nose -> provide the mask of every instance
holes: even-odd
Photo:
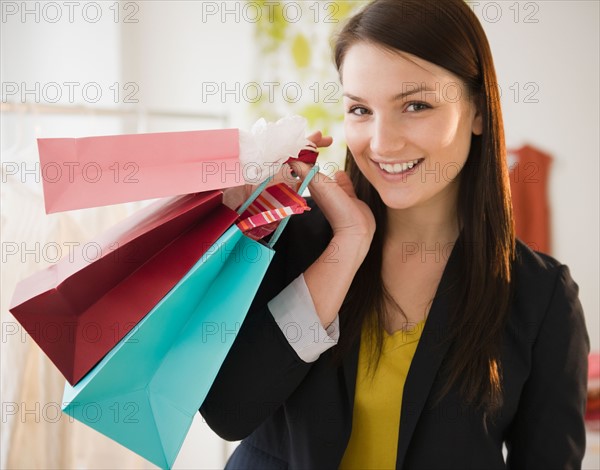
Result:
[[[379,116],[375,121],[373,134],[370,143],[370,148],[373,154],[381,157],[388,158],[397,157],[404,147],[406,142],[398,123],[384,117]]]

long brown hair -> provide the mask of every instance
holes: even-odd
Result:
[[[484,409],[491,418],[503,404],[500,355],[500,345],[512,294],[511,265],[515,255],[515,238],[500,100],[493,61],[486,35],[476,16],[463,0],[375,0],[350,19],[336,39],[334,53],[336,66],[340,74],[346,51],[357,42],[368,42],[390,50],[409,53],[444,68],[461,79],[482,115],[483,131],[481,135],[473,135],[469,155],[460,175],[458,209],[463,254],[451,312],[448,339],[452,345],[444,362],[447,379],[436,404],[448,393],[453,385],[460,384],[461,396],[467,402]],[[386,228],[386,208],[377,192],[359,170],[348,148],[345,165],[358,196],[372,208],[377,226],[370,250],[356,275],[340,311],[341,331],[339,343],[333,350],[334,359],[338,364],[360,335],[362,324],[373,325],[377,340],[371,362],[377,364],[381,355],[387,301],[399,308],[384,286],[381,273],[383,238]]]

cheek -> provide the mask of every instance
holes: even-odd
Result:
[[[449,113],[444,120],[438,123],[438,138],[436,139],[440,148],[445,149],[452,153],[462,154],[466,145],[470,142],[470,127],[467,123],[466,117],[462,115],[459,109],[453,109],[453,112]]]
[[[354,123],[345,120],[344,125],[346,139],[346,143],[352,153],[356,159],[360,160],[364,152],[368,149],[369,143],[369,139],[364,129]]]
[[[435,136],[435,139],[431,141],[439,148],[451,148],[455,146],[460,135],[459,122],[460,120],[456,113],[447,113],[444,115],[440,115],[436,121],[431,123],[433,132],[429,136]]]

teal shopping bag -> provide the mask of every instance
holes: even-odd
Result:
[[[273,247],[289,219],[287,216],[279,225],[267,245],[244,236],[235,224],[219,239],[169,293],[74,387],[66,382],[63,399],[64,412],[102,433],[162,468],[170,468],[175,460],[195,415],[203,402],[239,330],[274,254]],[[266,181],[237,212],[241,214],[265,186]],[[300,194],[318,170],[316,164],[299,189]]]

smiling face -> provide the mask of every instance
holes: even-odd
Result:
[[[447,204],[449,200],[455,205],[458,192],[458,176],[468,157],[472,134],[482,134],[481,117],[469,99],[466,87],[458,78],[443,68],[412,55],[392,52],[365,42],[358,42],[348,49],[343,62],[341,72],[344,93],[345,129],[347,144],[360,170],[377,191],[388,209],[404,209],[422,207],[438,203]]]

